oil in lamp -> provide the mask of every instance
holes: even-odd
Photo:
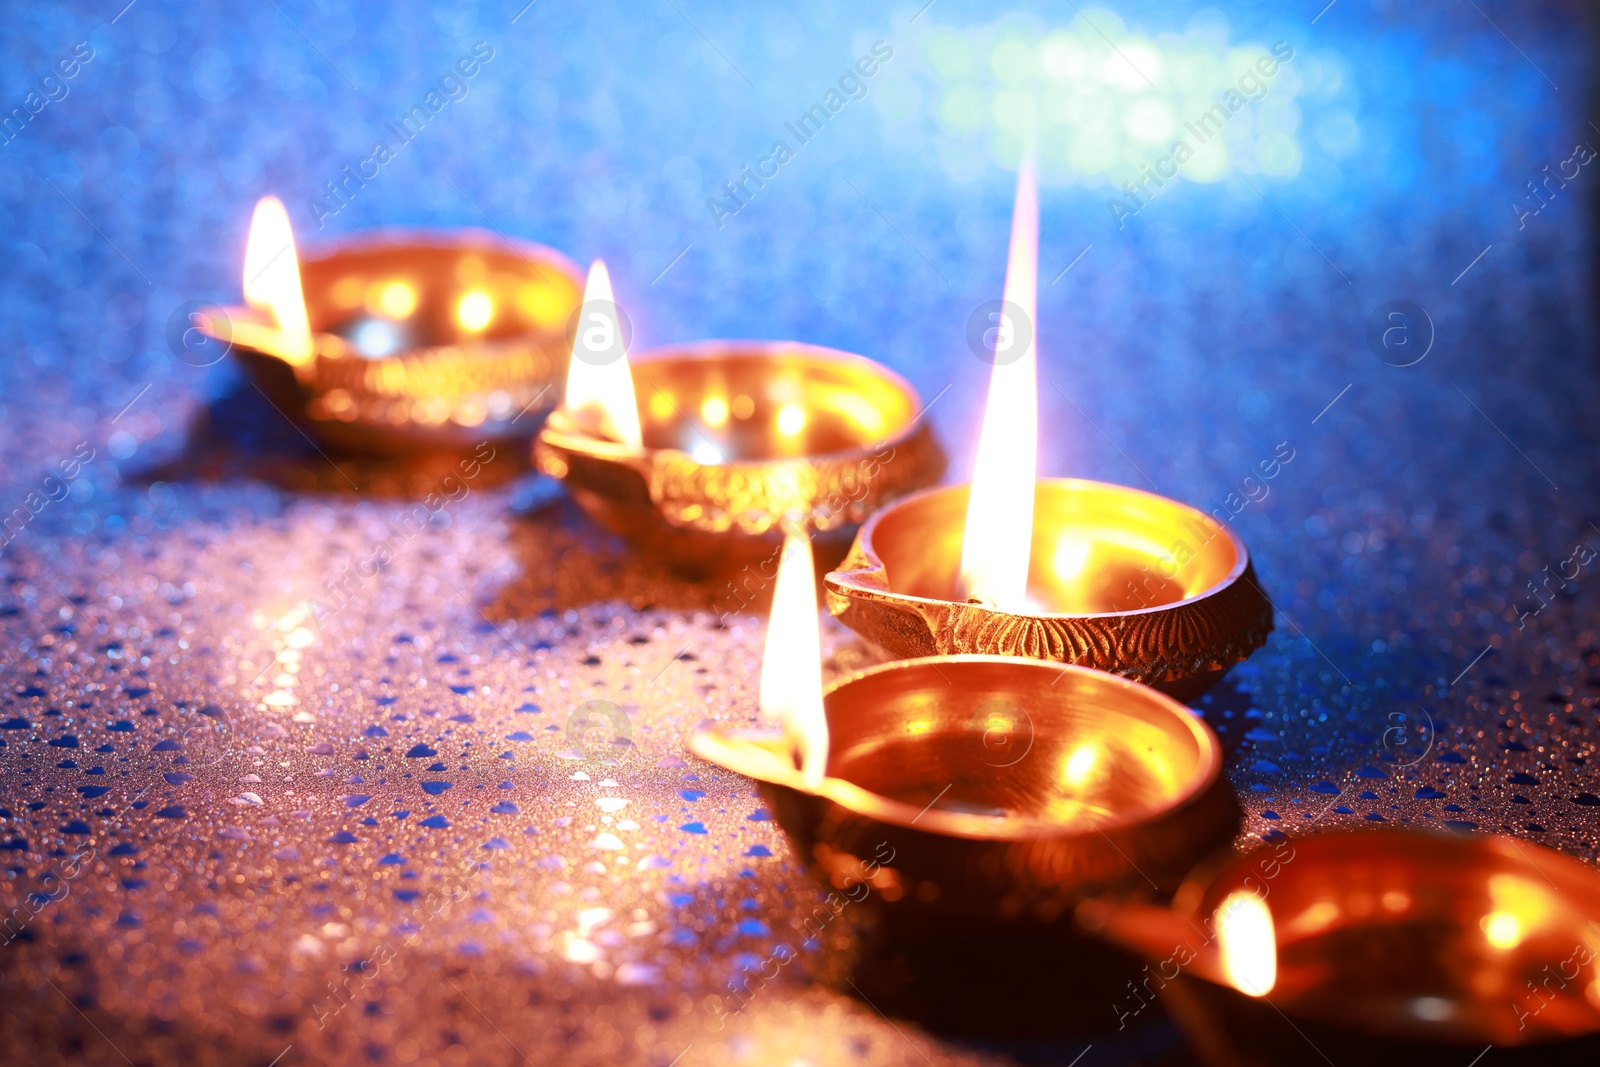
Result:
[[[894,655],[1002,654],[1079,664],[1131,677],[1185,699],[1202,692],[1264,642],[1272,627],[1271,606],[1257,583],[1244,545],[1229,527],[1195,508],[1143,491],[1080,479],[1037,479],[1037,332],[1035,328],[1038,210],[1032,166],[1025,164],[1018,182],[1002,313],[1024,318],[1007,332],[1021,351],[995,352],[972,484],[910,494],[868,518],[842,565],[825,578],[830,613]]]
[[[576,267],[554,250],[475,231],[441,234],[406,231],[379,231],[354,237],[299,260],[287,212],[277,198],[265,197],[255,208],[245,258],[243,288],[246,307],[212,308],[199,316],[207,333],[230,348],[270,402],[326,444],[354,452],[390,454],[528,438],[551,407],[564,369],[564,330],[579,300]]]
[[[1079,924],[1149,960],[1141,981],[1124,990],[1111,1009],[1120,1017],[1151,997],[1163,1002],[1205,1063],[1235,1067],[1300,1062],[1419,1064],[1464,1067],[1493,1047],[1490,1063],[1547,1065],[1600,1063],[1600,871],[1534,843],[1508,837],[1365,829],[1311,835],[1208,862],[1187,878],[1168,909],[1122,900],[1088,901],[1078,909]]]
[[[783,523],[796,520],[815,535],[817,553],[831,563],[841,559],[858,523],[881,503],[935,482],[944,471],[944,458],[922,416],[924,408],[913,386],[887,368],[862,356],[812,345],[781,341],[711,341],[667,347],[635,357],[625,353],[624,321],[616,310],[603,262],[591,268],[573,348],[566,396],[536,440],[535,459],[540,470],[563,480],[574,500],[598,522],[683,571],[702,573],[773,559],[783,543]]]

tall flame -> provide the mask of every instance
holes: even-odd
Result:
[[[1252,893],[1237,890],[1224,900],[1217,912],[1216,926],[1224,978],[1235,988],[1251,996],[1266,996],[1276,984],[1277,966],[1277,951],[1274,921],[1264,900]]]
[[[809,538],[801,531],[791,530],[786,536],[776,581],[759,683],[759,704],[763,715],[781,720],[800,759],[802,776],[809,786],[819,786],[824,776],[829,740],[828,727],[823,708],[821,673],[821,651],[813,558]]]
[[[965,526],[960,569],[961,594],[1008,611],[1025,610],[1037,461],[1037,371],[1036,326],[1038,225],[1038,195],[1031,161],[1024,161],[1017,185],[1002,310],[995,321],[992,371],[977,452]],[[1020,311],[1022,321],[1010,321]]]
[[[281,336],[274,339],[274,353],[295,366],[309,363],[313,354],[313,343],[302,288],[292,228],[284,204],[274,196],[260,198],[255,208],[248,237],[243,270],[243,294],[247,305],[271,312]]]
[[[565,408],[579,423],[589,422],[595,430],[633,448],[642,448],[642,436],[635,390],[607,268],[602,260],[596,259],[589,270],[573,345],[566,386]]]

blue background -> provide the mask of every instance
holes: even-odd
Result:
[[[965,343],[968,314],[1001,292],[1016,150],[984,112],[970,130],[942,111],[954,84],[937,42],[966,41],[974,61],[963,82],[988,106],[1009,80],[996,43],[1072,31],[1076,4],[1021,5],[1003,17],[981,3],[730,5],[704,3],[476,5],[259,3],[195,6],[140,0],[134,4],[8,5],[0,38],[0,109],[16,108],[79,40],[95,50],[68,89],[0,148],[0,490],[17,502],[80,440],[100,450],[67,500],[46,510],[0,556],[10,586],[8,678],[20,716],[88,688],[57,670],[49,697],[25,695],[41,653],[20,646],[77,611],[125,627],[105,554],[164,559],[173,589],[220,537],[263,571],[280,568],[276,537],[316,539],[385,512],[328,497],[248,474],[168,476],[206,412],[230,412],[242,379],[230,364],[196,369],[167,348],[168,317],[187,300],[236,301],[249,211],[262,194],[284,198],[303,245],[377,226],[483,227],[607,262],[641,347],[705,337],[786,337],[858,351],[889,363],[917,384],[958,479],[969,470],[988,369]],[[1234,521],[1280,614],[1272,642],[1198,705],[1223,734],[1253,840],[1308,825],[1449,821],[1464,832],[1510,830],[1593,860],[1600,845],[1594,798],[1596,611],[1589,566],[1544,608],[1529,590],[1587,539],[1597,543],[1591,164],[1532,216],[1525,184],[1600,139],[1587,78],[1592,21],[1580,3],[1338,3],[1117,3],[1124,30],[1158,42],[1290,43],[1296,52],[1259,107],[1292,102],[1293,173],[1238,158],[1220,182],[1176,182],[1119,229],[1106,205],[1116,187],[1056,162],[1065,133],[1044,136],[1040,263],[1041,473],[1120,481],[1215,509],[1284,441],[1296,457]],[[717,222],[706,202],[756,160],[878,40],[895,57],[736,214]],[[495,50],[467,89],[321,227],[311,202],[482,40]],[[1434,336],[1420,364],[1392,367],[1368,345],[1368,320],[1394,299],[1421,305]],[[51,776],[25,774],[16,743],[0,755],[9,832],[42,840],[64,816],[22,814]],[[523,485],[455,518],[446,574],[478,545],[515,542],[504,521]],[[667,1062],[666,1037],[640,1037],[641,1003],[620,1001],[613,1022],[638,1062]],[[707,934],[684,990],[715,989],[735,951]],[[524,619],[517,642],[582,650],[589,614],[563,637],[552,618]],[[798,981],[780,999],[799,1033],[825,1012]],[[290,1033],[240,1022],[240,1045],[270,1058]],[[283,428],[229,447],[269,455],[305,447]],[[544,522],[574,545],[596,536],[567,508]],[[858,1023],[891,1059],[911,1053],[865,1012]],[[12,1010],[79,1026],[59,998]],[[744,1049],[764,1063],[788,1041],[762,1029]],[[164,1059],[161,1042],[132,1023],[113,1032]],[[308,1034],[298,1040],[306,1061],[348,1055]],[[18,861],[8,893],[22,894],[43,860]],[[34,963],[12,958],[0,972],[27,987]],[[581,994],[590,1006],[611,1003],[602,981]],[[370,626],[424,624],[402,609]],[[214,624],[229,608],[225,589],[207,607]],[[394,1035],[368,1044],[397,1056]],[[811,1054],[848,1060],[847,1045]]]

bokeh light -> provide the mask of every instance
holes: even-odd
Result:
[[[1193,183],[1212,183],[1239,172],[1279,179],[1294,178],[1302,167],[1297,96],[1303,89],[1306,64],[1273,52],[1274,41],[1229,40],[1225,22],[1214,11],[1196,15],[1184,31],[1142,34],[1106,8],[1085,8],[1062,26],[1032,26],[1013,18],[975,27],[933,26],[921,39],[921,57],[933,86],[918,114],[905,93],[879,106],[887,121],[903,125],[931,115],[941,132],[967,150],[941,153],[947,169],[957,178],[971,174],[975,159],[1014,168],[1030,141],[1039,159],[1041,180],[1051,184],[1120,185],[1138,181],[1184,143],[1193,156],[1178,165],[1179,175]],[[1316,135],[1336,152],[1352,152],[1361,138],[1353,114],[1347,110],[1331,115]]]

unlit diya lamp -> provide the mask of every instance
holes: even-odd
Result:
[[[1037,194],[1031,168],[1025,164],[1018,183],[1002,315],[1021,318],[996,334],[1015,347],[995,354],[972,483],[911,495],[877,512],[863,526],[846,560],[826,580],[828,610],[840,620],[895,655],[1001,654],[1079,664],[1131,677],[1185,699],[1199,694],[1264,642],[1272,627],[1272,608],[1256,581],[1244,544],[1227,526],[1203,512],[1152,493],[1080,479],[1037,479],[1037,352],[1036,348]]]
[[[1185,881],[1168,909],[1116,900],[1084,903],[1079,923],[1150,961],[1140,978],[1121,991],[1109,1011],[1124,1021],[1148,1003],[1163,1003],[1206,1063],[1230,1067],[1293,1063],[1441,1065],[1500,1064],[1600,1064],[1600,871],[1541,846],[1509,837],[1370,830],[1328,833],[1290,840],[1206,865]]]
[[[782,523],[797,520],[818,537],[817,553],[837,562],[859,522],[879,504],[938,481],[945,461],[924,419],[922,401],[910,384],[889,369],[862,356],[806,344],[776,341],[713,341],[670,347],[631,358],[603,262],[591,269],[562,405],[553,413],[535,443],[538,468],[562,480],[577,503],[600,523],[681,569],[701,572],[773,560],[783,542]]]
[[[558,397],[566,360],[565,332],[582,288],[575,266],[554,250],[473,231],[445,234],[386,230],[351,238],[300,261],[286,210],[270,196],[258,203],[252,220],[244,267],[244,307],[213,308],[196,314],[197,325],[233,352],[269,401],[323,442],[350,451],[388,454],[530,438]]]
[[[780,567],[761,674],[761,711],[785,722],[784,734],[695,733],[689,745],[696,755],[755,780],[800,860],[829,890],[843,895],[878,924],[884,952],[935,950],[960,941],[990,940],[1013,969],[1040,970],[1049,989],[1101,987],[1116,971],[1069,919],[1075,904],[1102,893],[1146,900],[1170,894],[1196,862],[1233,838],[1240,812],[1223,772],[1220,744],[1205,723],[1171,698],[1129,680],[1086,668],[1001,656],[947,656],[883,664],[846,677],[823,691],[820,681],[816,603],[806,540],[791,536]],[[1076,968],[1041,950],[1048,945],[1078,953]],[[963,984],[975,976],[955,975],[939,979]]]

